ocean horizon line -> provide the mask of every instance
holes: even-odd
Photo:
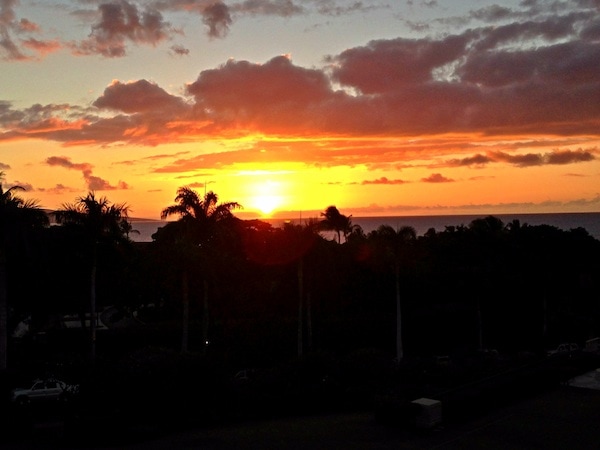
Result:
[[[522,226],[526,224],[531,226],[548,225],[567,231],[577,228],[583,228],[596,239],[600,239],[600,212],[565,212],[561,213],[511,213],[489,214],[457,214],[435,215],[399,215],[377,216],[350,216],[352,223],[361,227],[364,233],[368,233],[383,225],[389,225],[397,228],[401,226],[413,226],[419,236],[433,228],[437,231],[443,231],[448,226],[468,226],[471,221],[480,218],[491,216],[498,218],[505,224],[518,219]],[[152,236],[160,226],[174,220],[130,219],[133,226],[140,234],[130,235],[135,242],[152,242]],[[273,226],[278,227],[286,223],[301,223],[314,217],[291,217],[255,217],[241,220],[251,220],[256,219],[269,223]]]
[[[536,216],[571,215],[589,215],[600,214],[600,211],[565,211],[561,212],[517,212],[479,213],[469,212],[430,214],[421,213],[417,214],[363,214],[359,215],[349,214],[343,214],[349,217],[359,219],[383,218],[444,217],[485,217],[492,216],[496,217],[505,216]],[[314,211],[298,212],[289,211],[267,215],[262,215],[257,212],[234,212],[235,216],[243,220],[262,220],[266,221],[277,220],[292,221],[305,220],[322,217],[323,211]],[[128,220],[132,222],[165,222],[176,221],[177,218],[166,219],[145,217],[129,217]]]

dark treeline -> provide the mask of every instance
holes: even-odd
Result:
[[[493,216],[481,217],[466,225],[449,224],[442,230],[431,229],[419,237],[411,227],[382,227],[367,234],[334,206],[304,223],[275,227],[259,220],[240,220],[234,216],[238,203],[220,203],[212,191],[202,197],[190,189],[180,188],[174,204],[163,209],[163,217],[177,218],[155,232],[152,243],[135,243],[127,237],[136,230],[128,220],[126,205],[114,205],[89,195],[85,199],[105,203],[98,217],[111,216],[118,228],[94,228],[81,219],[93,214],[70,204],[58,212],[59,226],[43,223],[16,230],[3,225],[2,263],[5,270],[8,342],[7,367],[32,373],[45,370],[68,375],[69,368],[118,371],[120,379],[150,374],[173,381],[173,370],[190,384],[218,370],[230,375],[243,368],[273,367],[293,361],[315,360],[340,363],[366,380],[375,360],[386,366],[401,365],[441,355],[458,358],[492,349],[505,355],[540,354],[562,342],[583,342],[600,334],[600,242],[583,229],[562,230],[549,225],[533,226],[515,221],[507,224]],[[66,313],[79,316],[82,327],[67,328],[60,322]],[[91,339],[90,308],[108,329],[98,329]],[[19,338],[13,334],[26,320],[30,327]]]
[[[540,351],[563,341],[582,342],[599,334],[600,314],[599,296],[600,243],[583,229],[563,230],[550,226],[530,226],[516,222],[506,224],[492,216],[480,218],[465,226],[449,224],[444,230],[430,230],[420,237],[409,227],[392,228],[385,225],[367,235],[332,206],[322,216],[300,225],[288,224],[281,228],[256,220],[239,220],[230,214],[211,229],[199,219],[186,214],[157,231],[150,243],[108,241],[98,246],[96,293],[97,311],[114,306],[114,332],[138,332],[155,345],[173,346],[179,350],[226,355],[237,364],[264,364],[312,352],[346,353],[362,349],[377,349],[393,357],[433,355],[493,348],[503,352]],[[73,226],[45,226],[32,233],[24,247],[10,255],[8,267],[9,328],[12,332],[19,322],[30,316],[30,336],[40,331],[56,331],[58,315],[89,313],[90,257],[84,243],[86,237]],[[401,306],[402,354],[397,354],[397,295]],[[322,237],[323,226],[335,232],[333,241]],[[341,225],[327,215],[331,208],[343,219]]]

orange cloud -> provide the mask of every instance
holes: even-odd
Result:
[[[146,80],[141,80],[124,83],[114,80],[104,91],[102,95],[92,104],[99,108],[105,108],[130,114],[135,113],[147,113],[164,114],[169,111],[186,110],[185,102],[180,98],[169,94],[157,85]]]
[[[22,42],[23,46],[31,50],[33,50],[40,55],[44,56],[50,53],[54,53],[62,48],[61,44],[58,40],[44,41],[31,38]]]
[[[196,80],[185,85],[185,95],[174,95],[148,80],[111,83],[88,109],[64,105],[38,105],[24,110],[13,109],[8,102],[0,104],[0,140],[34,138],[74,145],[125,143],[153,146],[169,143],[261,136],[269,153],[260,155],[254,148],[178,161],[157,170],[170,171],[211,167],[242,161],[298,161],[318,165],[364,165],[369,168],[402,167],[405,161],[436,158],[428,167],[460,166],[477,167],[492,163],[504,163],[524,167],[545,164],[571,164],[595,160],[595,151],[567,149],[600,137],[600,94],[600,46],[595,29],[597,14],[581,5],[579,13],[536,17],[535,22],[507,8],[480,10],[470,19],[502,22],[493,26],[474,27],[438,38],[377,40],[327,57],[323,68],[305,68],[294,64],[288,56],[276,56],[262,64],[231,60],[215,68],[200,72]],[[151,45],[166,37],[167,25],[156,10],[139,10],[127,1],[102,5],[94,39],[117,44],[136,39]],[[203,12],[211,5],[222,9],[221,3],[180,1],[159,6],[166,9]],[[566,148],[546,154],[530,152],[534,146],[548,145],[550,139]],[[252,5],[264,15],[273,2],[245,2],[243,13],[251,14]],[[226,17],[224,9],[215,19]]]
[[[453,182],[454,180],[443,176],[439,173],[434,173],[429,176],[430,177],[422,178],[421,181],[429,183],[442,183]]]
[[[92,191],[111,190],[119,189],[121,190],[128,189],[129,185],[123,181],[119,181],[116,186],[111,185],[109,182],[99,177],[93,175],[92,172],[93,166],[88,163],[75,163],[71,162],[70,158],[62,156],[54,156],[46,158],[46,163],[50,166],[57,166],[73,170],[80,170],[86,183],[87,189]]]
[[[561,165],[582,162],[594,161],[595,157],[591,151],[579,150],[575,151],[568,150],[551,152],[543,154],[534,154],[530,153],[523,155],[511,155],[501,152],[492,153],[492,157],[498,161],[508,162],[509,163],[520,167],[537,166],[546,164],[553,165]]]
[[[362,184],[365,185],[381,184],[382,185],[395,185],[402,184],[406,183],[406,181],[398,179],[394,180],[390,180],[386,177],[380,177],[379,179],[371,180],[366,180],[362,181]]]
[[[54,186],[55,187],[47,188],[38,188],[37,191],[42,192],[54,194],[60,194],[67,193],[80,192],[80,189],[77,189],[66,186],[60,183],[59,183]]]

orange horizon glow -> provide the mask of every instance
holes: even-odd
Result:
[[[272,217],[304,211],[320,212],[334,204],[343,214],[360,216],[427,215],[600,211],[600,120],[598,68],[597,6],[575,1],[554,9],[550,4],[507,1],[498,15],[498,5],[490,0],[474,5],[430,5],[394,2],[384,7],[334,0],[327,9],[306,1],[300,9],[268,2],[242,2],[233,9],[222,1],[217,16],[201,1],[192,10],[177,1],[136,7],[128,1],[112,3],[110,11],[91,2],[83,15],[71,3],[57,0],[61,8],[49,9],[39,2],[8,2],[5,13],[0,81],[6,89],[0,98],[0,170],[5,172],[4,186],[19,185],[27,188],[27,197],[52,210],[92,190],[114,202],[130,204],[133,216],[159,219],[161,209],[173,203],[178,187],[214,191],[222,202],[234,201],[245,207],[239,214]],[[207,34],[204,41],[182,16],[197,15]],[[427,31],[410,25],[428,23]],[[264,30],[278,30],[278,40]],[[243,17],[243,27],[234,23]]]

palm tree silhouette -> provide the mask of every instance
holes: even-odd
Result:
[[[396,310],[396,358],[397,362],[401,361],[404,355],[402,332],[402,319],[400,275],[403,264],[410,255],[410,249],[416,240],[417,234],[413,226],[403,226],[397,229],[387,225],[381,225],[369,235],[382,247],[384,259],[391,263],[394,269],[395,288]]]
[[[173,215],[179,216],[179,220],[166,226],[164,231],[159,230],[155,235],[157,241],[170,242],[174,244],[175,252],[180,256],[182,292],[182,353],[187,352],[189,332],[189,270],[196,258],[200,258],[200,264],[208,272],[208,266],[207,261],[220,226],[234,217],[231,210],[243,207],[237,202],[218,203],[218,195],[212,191],[206,192],[203,199],[198,193],[189,187],[185,186],[178,189],[174,204],[163,209],[160,216],[163,220]],[[202,330],[204,343],[208,343],[208,280],[205,272],[203,279],[203,317]]]
[[[15,191],[25,191],[22,186],[13,186],[6,190],[3,189],[2,183],[4,179],[4,173],[0,171],[0,372],[7,369],[8,327],[8,309],[7,270],[10,252],[27,238],[28,232],[49,225],[48,215],[40,208],[35,200],[25,200],[17,195]]]
[[[303,356],[305,348],[305,340],[310,352],[312,345],[312,327],[311,294],[310,290],[306,288],[306,280],[307,264],[306,260],[320,237],[318,233],[319,223],[316,219],[309,219],[302,224],[296,225],[289,223],[284,224],[283,233],[285,236],[285,250],[289,258],[296,266],[298,289],[297,353],[299,358]],[[306,339],[304,334],[306,330]]]
[[[320,213],[324,218],[321,222],[322,229],[336,232],[337,236],[337,242],[341,244],[341,235],[343,234],[345,239],[353,229],[351,220],[351,216],[346,216],[340,213],[336,206],[328,206],[324,213]]]
[[[98,246],[104,244],[116,244],[129,242],[128,234],[131,230],[131,226],[128,220],[129,207],[125,204],[113,204],[105,197],[96,198],[94,191],[89,193],[84,197],[78,197],[75,203],[63,204],[61,209],[54,211],[53,215],[58,223],[72,228],[80,233],[89,252],[90,270],[89,300],[90,326],[90,361],[93,366],[95,362],[96,354],[96,335],[97,325],[96,302],[96,280],[98,261]]]

